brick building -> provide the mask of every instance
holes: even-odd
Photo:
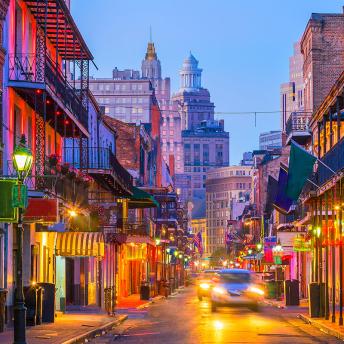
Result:
[[[237,210],[239,201],[243,205],[242,210],[244,209],[244,205],[249,201],[252,184],[252,176],[253,170],[251,166],[230,166],[221,168],[214,169],[207,173],[206,186],[206,215],[207,223],[206,230],[207,234],[206,236],[207,240],[206,245],[207,248],[206,255],[211,255],[219,248],[224,247],[225,243],[225,234],[228,220],[236,220]]]
[[[329,91],[344,69],[344,14],[331,14],[313,13],[306,27],[301,40],[301,49],[304,59],[303,72],[305,88],[304,101],[306,111],[315,112]]]

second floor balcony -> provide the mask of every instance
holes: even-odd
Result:
[[[79,147],[64,147],[64,160],[77,169],[85,170],[98,182],[106,189],[112,192],[118,196],[128,196],[132,195],[133,183],[132,177],[122,165],[118,161],[116,157],[109,148],[97,147],[82,147],[81,151]]]
[[[299,112],[292,112],[289,117],[287,121],[286,126],[287,144],[290,144],[291,140],[293,140],[302,145],[304,145],[310,141],[312,136],[311,132],[309,128],[309,123],[311,119],[312,115],[311,113]]]
[[[15,88],[17,93],[25,99],[33,109],[40,114],[47,121],[56,121],[56,129],[64,137],[73,136],[71,126],[66,125],[69,121],[73,122],[86,133],[88,129],[88,112],[83,93],[74,87],[68,80],[67,74],[60,69],[59,65],[54,62],[47,54],[42,55],[34,54],[15,54],[9,56],[9,86]]]

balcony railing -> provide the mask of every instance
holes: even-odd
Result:
[[[72,203],[77,204],[82,207],[88,205],[88,184],[77,179],[70,173],[64,174],[57,172],[56,168],[50,166],[47,159],[45,166],[43,175],[30,175],[26,178],[25,183],[30,191],[39,191],[60,197],[65,200]],[[7,176],[16,177],[16,172],[13,166],[12,160],[7,162],[8,170]]]
[[[309,127],[309,123],[312,117],[311,113],[297,112],[292,112],[290,115],[286,124],[286,131],[288,142],[292,139],[293,139],[302,144],[306,140],[307,140],[311,137],[311,133]]]
[[[80,96],[80,92],[70,85],[66,77],[58,65],[52,61],[48,55],[39,56],[35,54],[16,54],[14,55],[9,55],[9,80],[14,81],[23,82],[20,87],[25,87],[24,82],[42,84],[48,85],[50,90],[60,99],[63,104],[77,119],[87,130],[88,126],[88,112],[83,105]]]
[[[150,228],[149,221],[145,219],[139,218],[119,218],[117,221],[117,228],[122,232],[128,235],[150,236]]]
[[[119,182],[128,189],[131,190],[132,186],[132,176],[128,172],[118,161],[116,157],[109,148],[97,147],[93,147],[83,148],[82,158],[80,159],[80,147],[64,147],[64,160],[72,165],[76,168],[84,169],[103,170],[107,170],[115,174]]]
[[[334,171],[337,172],[344,169],[344,158],[343,160],[344,152],[344,138],[342,138],[337,144],[333,146],[333,148],[324,155],[321,159],[324,163]],[[334,174],[328,168],[321,164],[318,164],[318,169],[316,175],[317,185],[321,186],[332,178]]]

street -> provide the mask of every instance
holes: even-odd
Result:
[[[147,309],[129,311],[129,318],[120,326],[103,336],[94,339],[90,343],[97,344],[104,344],[116,342],[123,343],[183,343],[187,344],[200,343],[285,343],[289,341],[293,343],[339,343],[340,341],[321,332],[310,325],[306,324],[297,318],[297,311],[283,310],[264,305],[260,313],[254,313],[245,309],[221,309],[216,313],[211,313],[209,300],[199,302],[193,287],[188,287],[180,293],[151,305]]]

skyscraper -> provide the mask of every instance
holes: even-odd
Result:
[[[162,78],[161,71],[161,64],[155,49],[154,43],[150,41],[147,46],[147,51],[141,67],[142,78],[150,80],[154,88],[156,97],[158,101],[162,116],[161,130],[162,150],[164,160],[169,164],[171,157],[174,161],[175,173],[182,173],[184,169],[183,166],[183,151],[181,133],[182,127],[181,118],[177,103],[171,100],[170,77]]]
[[[180,89],[172,98],[174,102],[178,104],[179,111],[181,111],[182,138],[184,155],[184,174],[189,176],[189,180],[190,190],[183,193],[190,196],[187,200],[193,202],[192,213],[192,218],[205,218],[205,187],[206,173],[211,169],[215,167],[223,167],[229,165],[229,133],[224,131],[224,120],[214,120],[214,105],[210,99],[210,94],[208,90],[202,87],[201,79],[202,69],[198,67],[198,62],[194,56],[190,53],[188,57],[184,60],[180,74]],[[177,180],[185,180],[178,177]]]

